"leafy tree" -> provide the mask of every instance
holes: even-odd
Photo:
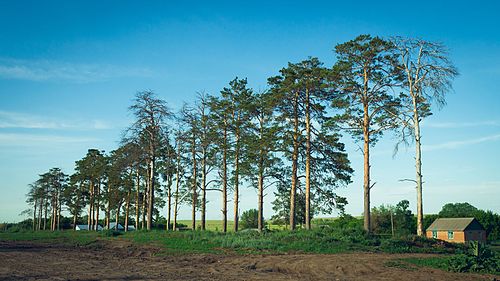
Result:
[[[307,229],[311,228],[312,209],[311,202],[315,203],[315,212],[330,212],[337,207],[341,209],[345,199],[336,195],[333,189],[350,182],[351,169],[339,134],[334,132],[336,119],[327,116],[327,104],[335,97],[331,87],[331,71],[323,67],[321,62],[316,58],[311,58],[296,64],[289,64],[287,68],[281,70],[281,75],[269,79],[272,91],[280,102],[278,106],[279,118],[283,123],[283,127],[294,128],[290,131],[283,131],[283,148],[286,156],[291,162],[292,166],[290,196],[290,227],[294,230],[294,217],[297,190],[303,177],[305,203],[305,224]]]
[[[249,209],[251,210],[244,211],[241,216],[240,221],[241,228],[246,229],[253,229],[258,228],[259,222],[259,213],[257,209]]]
[[[448,218],[473,217],[474,215],[478,210],[477,208],[466,202],[462,203],[448,203],[444,205],[439,213],[438,212],[439,217]]]
[[[221,186],[222,200],[222,231],[227,233],[227,206],[228,184],[229,180],[228,173],[228,162],[231,144],[230,141],[230,124],[231,120],[230,103],[227,99],[216,97],[211,97],[209,103],[210,110],[211,114],[210,117],[214,122],[214,132],[216,133],[215,144],[215,148],[218,152],[217,159],[220,164],[218,182]]]
[[[373,186],[370,181],[370,149],[385,130],[395,127],[394,117],[397,113],[398,101],[387,92],[399,81],[395,66],[394,44],[377,37],[373,37],[369,35],[361,35],[352,40],[338,45],[334,48],[337,55],[337,61],[334,67],[334,75],[339,92],[344,99],[340,103],[338,98],[334,100],[334,105],[343,104],[346,112],[337,120],[345,123],[349,132],[356,138],[363,141],[364,169],[364,227],[367,232],[371,232],[370,211],[370,191]]]
[[[441,107],[445,104],[445,95],[452,90],[452,79],[457,76],[458,72],[449,59],[446,48],[441,44],[418,39],[412,39],[399,37],[395,37],[390,40],[395,45],[395,51],[399,59],[398,67],[401,72],[401,76],[404,77],[401,87],[402,91],[400,95],[401,104],[403,108],[400,112],[399,116],[402,129],[401,136],[401,141],[407,144],[409,137],[415,144],[415,157],[416,177],[415,181],[417,189],[417,235],[421,236],[424,235],[423,223],[422,182],[421,132],[420,123],[422,119],[432,114],[431,109],[431,104],[435,104]]]
[[[249,161],[245,161],[243,169],[243,173],[251,182],[253,186],[257,188],[258,192],[258,212],[257,210],[258,220],[257,227],[260,232],[264,227],[264,193],[267,188],[275,183],[280,177],[280,169],[283,164],[281,159],[277,154],[280,148],[280,135],[282,130],[274,115],[277,101],[275,95],[271,92],[263,92],[255,95],[252,101],[251,108],[253,119],[249,132],[249,135],[244,146],[248,148],[246,156]]]
[[[135,139],[143,137],[147,145],[146,150],[148,169],[147,192],[148,196],[147,201],[147,229],[151,230],[153,215],[154,194],[155,190],[156,176],[157,171],[156,162],[158,154],[159,143],[162,135],[168,133],[167,126],[167,121],[172,115],[165,101],[159,98],[151,91],[137,92],[133,105],[129,108],[136,120],[127,131],[128,138]]]
[[[413,215],[409,207],[409,200],[401,200],[396,206],[386,205],[382,205],[378,208],[376,207],[372,208],[371,217],[372,215],[372,224],[373,232],[380,234],[405,235],[412,233],[415,227],[413,223]]]
[[[229,87],[225,87],[221,92],[221,97],[230,106],[225,110],[229,110],[229,133],[231,134],[232,142],[230,145],[233,164],[232,182],[234,198],[234,231],[238,232],[239,214],[239,193],[241,166],[248,158],[243,155],[245,152],[245,148],[243,145],[249,136],[249,131],[251,115],[251,103],[253,92],[247,85],[247,79],[240,79],[236,78],[229,82]]]
[[[105,178],[107,161],[102,151],[95,149],[89,149],[85,157],[80,160],[76,161],[76,165],[75,169],[79,176],[80,181],[84,182],[84,184],[88,185],[89,197],[88,226],[89,230],[98,230],[99,215],[100,211],[102,197],[101,186]]]

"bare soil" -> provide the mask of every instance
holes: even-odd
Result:
[[[0,280],[228,280],[232,281],[239,280],[413,280],[493,280],[492,276],[485,275],[452,273],[428,268],[390,266],[391,261],[407,257],[422,257],[422,254],[402,254],[358,253],[327,255],[299,254],[271,255],[243,255],[231,254],[223,255],[201,254],[157,256],[160,250],[154,247],[138,247],[124,241],[100,241],[90,246],[80,247],[60,245],[37,244],[30,242],[0,242]]]

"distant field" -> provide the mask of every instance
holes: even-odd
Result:
[[[218,231],[222,230],[222,220],[206,220],[206,230]],[[326,223],[334,220],[337,218],[316,218],[312,220],[312,227],[325,224]],[[287,229],[287,225],[278,225],[267,223],[267,227],[272,230],[283,230]],[[227,224],[227,231],[233,231],[234,225],[234,221],[229,221],[228,219]],[[190,228],[191,226],[191,220],[178,220],[178,224],[179,223],[186,225]],[[201,222],[197,219],[196,226],[197,224],[197,229],[201,229]]]

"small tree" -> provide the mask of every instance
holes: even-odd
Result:
[[[240,219],[240,224],[241,228],[246,229],[254,229],[258,228],[259,224],[258,222],[259,218],[259,213],[257,209],[249,209],[251,210],[244,211],[241,216]],[[265,226],[265,221],[264,224]]]

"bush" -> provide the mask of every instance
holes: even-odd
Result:
[[[456,255],[449,259],[447,266],[448,266],[447,270],[458,272],[468,272],[491,273],[500,273],[500,257],[492,251],[487,247],[476,243],[471,245],[468,250],[463,253]]]
[[[239,222],[242,229],[251,229],[258,228],[258,210],[254,209],[250,209],[242,213],[241,217],[240,218],[240,222]],[[264,224],[265,226],[265,221]]]

